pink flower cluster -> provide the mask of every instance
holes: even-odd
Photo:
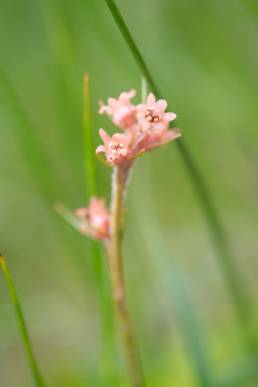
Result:
[[[108,135],[104,129],[99,130],[100,137],[103,141],[103,145],[98,146],[96,153],[104,152],[107,163],[113,166],[124,165],[128,165],[137,157],[145,152],[161,146],[181,136],[179,129],[169,129],[169,125],[176,117],[175,113],[166,112],[167,102],[161,99],[157,100],[151,92],[148,96],[146,102],[138,105],[133,105],[131,100],[136,94],[135,90],[121,93],[118,99],[109,98],[107,106],[103,104],[100,108],[100,113],[108,115],[116,126],[124,131],[121,133],[116,133],[112,136]],[[93,197],[90,201],[88,208],[80,208],[74,212],[80,222],[80,229],[83,235],[87,235],[97,240],[107,240],[110,236],[110,211],[106,206],[104,200]]]
[[[105,239],[109,238],[110,232],[110,210],[106,207],[104,199],[98,199],[94,197],[90,199],[89,208],[80,208],[75,211],[75,215],[79,218],[80,222],[80,230],[82,234],[89,236],[97,240]]]
[[[119,133],[109,136],[104,129],[100,129],[99,133],[104,144],[97,147],[96,153],[104,152],[107,162],[113,166],[129,163],[139,155],[145,152],[161,146],[181,136],[179,129],[169,129],[169,123],[177,117],[174,113],[166,112],[167,103],[164,99],[157,100],[151,92],[148,96],[146,102],[138,105],[133,105],[131,100],[136,94],[135,89],[130,91],[121,93],[118,99],[113,98],[109,98],[107,106],[102,104],[99,110],[100,114],[107,114],[115,125],[125,132]]]

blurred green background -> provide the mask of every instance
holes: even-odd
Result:
[[[237,317],[224,275],[223,261],[215,251],[210,230],[203,215],[198,198],[174,143],[147,155],[137,161],[128,194],[128,211],[124,250],[126,276],[130,309],[149,387],[236,386],[258,386],[257,276],[258,224],[258,130],[257,116],[258,96],[258,14],[251,0],[119,0],[118,4],[164,96],[179,119],[178,124],[206,180],[227,235],[248,313],[242,320]],[[97,131],[98,127],[113,130],[108,118],[97,115],[99,101],[134,87],[140,92],[141,74],[104,1],[98,0],[0,0],[0,145],[0,250],[8,259],[22,303],[40,365],[48,386],[57,387],[128,386],[118,338],[113,333],[113,323],[109,321],[109,288],[106,280],[103,297],[88,241],[71,228],[54,210],[55,203],[61,201],[72,209],[85,205],[87,185],[84,168],[82,120],[82,80],[84,72],[89,72],[96,146],[100,142]],[[32,387],[33,383],[4,281],[0,276],[0,387]],[[97,162],[99,193],[109,199],[111,170]]]

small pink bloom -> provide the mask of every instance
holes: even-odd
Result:
[[[122,129],[127,130],[134,130],[137,122],[136,117],[136,107],[131,103],[131,99],[136,95],[136,90],[131,90],[128,92],[122,92],[118,98],[119,99],[111,98],[108,99],[108,104],[100,107],[99,114],[105,114],[109,115],[112,119],[113,123]]]
[[[94,197],[90,199],[89,208],[80,208],[75,211],[75,215],[80,219],[81,223],[81,227],[80,227],[82,234],[87,235],[97,240],[105,239],[109,237],[110,231],[110,214],[109,210],[105,205],[104,199],[98,199]]]
[[[142,149],[143,152],[148,151],[166,144],[171,141],[175,140],[181,136],[181,133],[179,129],[175,128],[170,130],[166,129],[163,130],[159,132],[153,132],[149,131],[147,132],[143,132],[138,139],[139,145]]]
[[[122,134],[118,133],[114,134],[113,136],[109,136],[104,129],[100,129],[99,132],[100,136],[104,143],[104,145],[97,146],[96,153],[104,152],[106,157],[107,162],[112,165],[119,165],[127,162],[133,158],[134,154],[132,144],[133,146],[133,134],[129,132],[123,133]]]
[[[180,129],[169,130],[169,123],[176,118],[176,114],[169,112],[165,112],[167,106],[167,102],[161,99],[156,101],[155,97],[151,92],[147,98],[146,103],[135,106],[131,104],[130,100],[135,95],[135,91],[121,93],[118,99],[108,98],[108,106],[102,106],[99,112],[105,113],[111,116],[114,123],[121,128],[128,129],[122,134],[117,133],[110,137],[103,129],[98,130],[104,144],[97,148],[96,153],[104,152],[108,163],[113,166],[117,165],[126,164],[140,155],[145,152],[161,146],[181,136]]]
[[[161,99],[156,101],[155,97],[151,92],[147,98],[146,103],[138,105],[137,109],[138,113],[138,118],[140,126],[143,132],[149,130],[161,132],[165,129],[167,129],[170,121],[174,120],[176,118],[176,114],[171,112],[166,113],[167,104],[166,100]]]

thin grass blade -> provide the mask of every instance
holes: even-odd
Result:
[[[219,217],[217,214],[217,210],[210,191],[201,171],[189,148],[184,139],[180,139],[176,142],[180,154],[190,178],[199,200],[200,205],[210,230],[220,266],[223,272],[235,309],[239,322],[241,323],[247,345],[250,346],[250,334],[248,331],[248,322],[250,318],[250,311],[248,298],[234,261],[227,237]],[[160,91],[134,39],[119,9],[114,0],[104,0],[111,12],[112,16],[127,44],[139,67],[147,81],[151,90],[155,93],[157,97],[161,97]]]
[[[95,164],[95,156],[93,136],[93,132],[91,114],[90,100],[89,83],[89,75],[85,73],[83,81],[83,115],[84,137],[84,155],[86,176],[87,192],[89,197],[97,194],[97,180]]]
[[[21,338],[22,338],[25,350],[31,369],[34,381],[36,387],[44,387],[45,385],[37,363],[37,361],[33,350],[31,341],[28,330],[20,303],[14,284],[13,279],[6,262],[5,258],[0,254],[0,266],[2,270],[9,292],[12,304],[13,304],[18,325],[20,330]]]
[[[66,207],[63,203],[57,203],[55,206],[55,210],[62,216],[65,221],[78,231],[80,231],[80,223],[79,219],[75,216],[73,212]]]
[[[52,209],[53,205],[60,196],[61,192],[58,187],[60,186],[58,179],[53,175],[51,166],[47,155],[37,135],[37,131],[31,122],[28,114],[22,105],[21,101],[18,94],[7,76],[1,68],[0,70],[0,99],[2,104],[6,103],[9,105],[13,115],[17,120],[17,125],[15,125],[15,135],[20,145],[25,161],[26,161],[34,180],[36,187],[44,200],[47,206]],[[75,246],[74,238],[57,224],[58,219],[52,211],[53,215],[53,220],[62,239],[67,245],[71,255],[74,256],[74,252],[78,250],[78,242]],[[83,250],[83,245],[79,248]]]
[[[146,276],[153,285],[158,282],[158,287],[162,286],[161,293],[169,295],[169,300],[168,309],[172,311],[171,315],[176,315],[179,322],[180,329],[184,342],[189,354],[198,385],[202,387],[213,387],[213,377],[208,349],[205,342],[204,333],[201,328],[192,304],[187,287],[177,266],[176,260],[171,253],[166,247],[166,241],[160,233],[160,228],[152,224],[142,225],[141,219],[131,201],[130,208],[133,212],[134,222],[134,226],[131,231],[131,237],[134,241],[133,248],[138,251],[137,256],[139,255],[144,261],[145,273],[142,275]],[[162,261],[166,261],[170,263],[165,270],[157,256],[162,257]],[[155,241],[147,236],[149,235],[155,235]],[[155,209],[154,203],[152,208]],[[139,246],[139,239],[141,242]]]
[[[215,387],[229,387],[252,386],[256,386],[258,378],[258,369],[257,365],[258,361],[258,356],[257,352],[250,355],[245,356],[237,360],[231,361],[231,364],[227,366],[223,373],[216,379]]]
[[[112,372],[110,365],[110,358],[112,358],[111,349],[114,343],[114,333],[112,313],[112,306],[109,285],[106,278],[105,261],[106,258],[97,242],[92,240],[90,245],[91,249],[92,260],[94,276],[96,281],[99,295],[99,299],[101,311],[103,351],[102,356],[102,360],[104,365],[107,385],[111,384]],[[93,196],[97,196],[98,192],[98,188],[96,166],[96,158],[93,134],[90,97],[89,78],[88,74],[85,74],[83,80],[83,123],[84,145],[84,160],[86,176],[85,177],[87,197],[88,201]],[[111,375],[111,378],[107,378],[107,375]]]
[[[248,8],[251,13],[256,17],[258,17],[258,5],[256,1],[257,0],[242,0],[243,5]]]
[[[90,101],[89,86],[89,75],[85,73],[83,81],[83,124],[84,146],[85,179],[86,184],[87,200],[88,200],[93,196],[97,196],[97,180],[95,154],[95,149],[93,141],[93,135],[91,113]],[[99,285],[101,285],[103,276],[103,267],[101,253],[99,246],[95,241],[91,241],[91,247],[93,259],[94,267],[94,271]]]
[[[10,80],[2,69],[0,67],[0,96],[1,104],[8,103],[13,111],[15,112],[15,116],[19,123],[16,133],[26,159],[29,160],[28,166],[29,166],[34,176],[41,177],[34,180],[41,193],[42,192],[45,198],[47,198],[48,202],[52,202],[57,193],[56,184],[56,178],[49,172],[52,170],[48,159],[36,133],[35,129],[31,123],[29,118],[23,106],[17,93]]]

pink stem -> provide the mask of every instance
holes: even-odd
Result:
[[[121,247],[121,239],[122,223],[124,208],[124,198],[127,180],[131,165],[115,167],[113,173],[112,192],[111,215],[111,239],[107,244],[107,248],[109,259],[109,267],[110,267],[113,296],[119,328],[121,334],[121,338],[127,364],[130,379],[132,387],[144,387],[145,385],[143,374],[141,368],[135,341],[128,313],[125,291],[125,287],[123,271],[123,261]]]

